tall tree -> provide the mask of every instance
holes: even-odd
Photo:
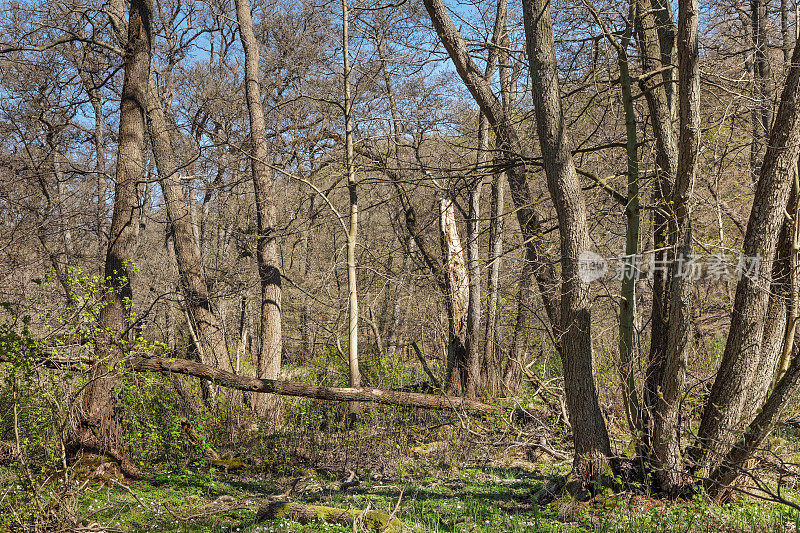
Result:
[[[135,227],[138,223],[138,205],[137,184],[144,181],[145,171],[144,148],[146,97],[152,51],[152,0],[132,0],[130,4],[127,37],[124,60],[124,78],[120,106],[119,141],[113,212],[105,264],[105,276],[109,284],[105,297],[106,304],[100,312],[99,324],[109,332],[101,338],[99,352],[105,356],[93,365],[83,399],[83,409],[92,435],[85,431],[82,440],[87,443],[96,440],[105,448],[114,449],[119,441],[121,431],[114,408],[113,391],[116,381],[113,368],[124,356],[128,326],[126,322],[132,301],[131,276],[131,264],[135,242]]]
[[[557,323],[556,334],[560,339],[566,401],[573,433],[575,452],[573,467],[577,478],[585,483],[607,475],[611,453],[609,436],[599,404],[593,362],[591,327],[590,294],[588,283],[578,275],[580,255],[590,250],[586,208],[572,157],[569,137],[563,116],[549,0],[523,0],[523,8],[527,50],[531,73],[531,89],[536,115],[536,126],[549,192],[558,214],[561,258],[561,288],[560,319]]]
[[[257,217],[256,253],[261,289],[260,330],[261,337],[258,349],[256,369],[258,378],[275,379],[280,371],[282,348],[281,308],[282,293],[276,232],[276,216],[274,176],[268,163],[269,153],[267,143],[266,126],[259,79],[259,45],[255,37],[249,0],[236,0],[235,5],[240,36],[245,55],[245,93],[250,125],[250,163],[255,196]],[[261,417],[279,418],[278,400],[275,396],[265,395],[256,398],[255,409]]]
[[[796,46],[769,136],[743,244],[743,259],[747,266],[758,267],[758,272],[744,272],[737,285],[730,327],[723,356],[713,385],[704,407],[698,434],[701,448],[694,448],[692,455],[696,462],[703,464],[707,461],[712,466],[718,463],[724,450],[734,442],[736,433],[750,421],[744,416],[752,411],[745,407],[751,399],[752,385],[762,352],[765,321],[771,280],[764,273],[771,272],[792,184],[790,177],[794,171],[800,147],[800,107],[797,103],[800,77],[800,47]]]
[[[677,244],[676,259],[671,269],[668,341],[660,393],[660,400],[655,409],[654,420],[653,444],[656,458],[660,465],[658,477],[663,489],[671,493],[677,488],[680,480],[678,476],[680,457],[678,426],[679,403],[683,393],[689,346],[689,331],[691,323],[691,290],[692,274],[685,270],[692,257],[692,236],[690,216],[690,190],[696,174],[700,139],[700,111],[699,106],[700,90],[698,60],[698,30],[699,0],[680,0],[679,7],[678,42],[679,77],[678,82],[679,118],[679,154],[677,176],[672,197],[672,205]]]
[[[232,367],[221,327],[212,306],[202,262],[193,229],[189,201],[179,180],[168,123],[155,80],[152,76],[149,81],[147,97],[147,106],[148,128],[153,152],[168,216],[173,229],[175,253],[187,315],[198,340],[197,350],[203,363],[217,367],[230,372]]]
[[[354,163],[353,138],[353,113],[350,77],[351,73],[349,41],[349,17],[348,0],[342,0],[343,25],[342,30],[344,119],[345,123],[345,162],[349,203],[349,225],[347,229],[348,314],[348,347],[349,381],[351,387],[358,387],[361,383],[361,377],[359,367],[358,340],[358,297],[357,286],[356,253],[358,226],[358,194]]]

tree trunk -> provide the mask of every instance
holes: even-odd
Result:
[[[650,446],[652,426],[651,419],[659,399],[659,391],[663,377],[668,338],[667,324],[668,314],[668,279],[666,267],[671,256],[667,251],[670,241],[674,236],[674,225],[668,214],[668,200],[672,194],[672,185],[677,171],[678,151],[672,123],[673,109],[671,88],[673,79],[671,65],[675,45],[674,24],[668,2],[645,0],[637,0],[635,14],[637,39],[642,70],[651,74],[639,83],[646,98],[655,139],[656,155],[656,176],[654,181],[653,202],[656,207],[653,211],[653,246],[654,250],[650,273],[653,287],[650,345],[644,385],[643,426],[647,429],[644,434],[646,448]]]
[[[349,199],[349,225],[347,233],[348,310],[348,346],[349,382],[351,387],[358,387],[361,383],[361,377],[359,367],[358,340],[358,307],[356,251],[358,226],[358,206],[357,185],[354,166],[352,100],[350,81],[351,70],[349,52],[349,19],[348,0],[342,0],[343,18],[343,31],[342,35],[343,51],[343,87],[345,131],[345,161]]]
[[[512,116],[504,111],[503,105],[493,93],[490,85],[470,57],[466,42],[453,23],[442,0],[424,0],[424,5],[439,36],[465,85],[488,120],[497,138],[497,147],[502,164],[507,164],[506,175],[525,246],[531,249],[527,255],[533,262],[532,272],[537,282],[544,306],[551,324],[558,325],[557,285],[553,268],[549,261],[542,257],[540,232],[541,226],[538,214],[532,206],[536,205],[537,200],[530,190],[527,181],[527,171],[524,165],[519,162],[519,155],[526,153]]]
[[[800,359],[795,349],[791,364],[756,417],[750,424],[742,437],[729,450],[725,455],[719,466],[713,471],[704,484],[712,496],[718,496],[734,483],[743,470],[745,463],[758,448],[780,418],[787,405],[796,398],[800,381]]]
[[[107,328],[114,336],[124,332],[132,298],[130,265],[135,244],[134,233],[137,222],[137,183],[144,180],[144,144],[146,95],[150,69],[152,0],[131,0],[124,64],[124,76],[120,108],[119,141],[113,214],[104,272],[109,287],[104,296],[105,303],[98,320],[100,328]],[[87,423],[96,432],[95,437],[104,446],[114,449],[121,435],[114,408],[113,391],[116,381],[114,367],[124,356],[110,340],[101,338],[98,342],[99,359],[92,367],[83,399],[83,408]],[[89,441],[91,435],[83,434],[83,441]]]
[[[103,244],[105,240],[106,196],[106,189],[107,179],[106,175],[105,132],[105,121],[102,109],[101,91],[99,87],[94,87],[87,78],[84,82],[94,114],[94,141],[96,158],[95,169],[96,175],[95,179],[96,187],[95,234],[97,241],[97,265],[103,265]]]
[[[483,182],[483,178],[477,178],[470,188],[468,195],[468,218],[466,222],[467,232],[467,267],[468,289],[468,303],[465,340],[467,376],[465,393],[468,398],[475,398],[477,391],[481,384],[480,331],[481,307],[481,278],[479,236],[480,199]],[[488,122],[483,132],[484,139],[488,138]],[[479,145],[484,141],[479,138]],[[478,159],[483,159],[481,154]]]
[[[491,188],[491,195],[489,249],[488,304],[486,325],[484,362],[487,384],[494,393],[499,392],[503,383],[502,352],[500,329],[499,305],[500,299],[500,274],[502,267],[503,243],[503,229],[504,191],[501,174],[497,173],[493,176]]]
[[[528,318],[531,313],[532,299],[532,272],[534,263],[529,256],[530,248],[523,248],[522,267],[520,271],[516,300],[517,306],[509,356],[505,365],[503,382],[507,390],[513,394],[517,392],[523,375],[522,369],[527,363],[527,352],[526,347]],[[560,351],[560,346],[557,344],[556,348]],[[558,343],[559,339],[553,339]]]
[[[621,284],[619,321],[619,342],[620,370],[622,381],[622,394],[628,423],[632,435],[639,435],[643,429],[641,412],[636,390],[634,357],[635,353],[634,338],[636,315],[636,286],[639,276],[638,266],[640,213],[639,208],[639,165],[636,120],[632,90],[632,82],[629,71],[628,50],[633,32],[636,5],[632,0],[629,5],[628,25],[619,39],[609,31],[599,14],[590,6],[593,16],[601,27],[606,38],[617,51],[617,62],[620,73],[620,81],[626,129],[627,183],[627,203],[625,207],[626,225],[625,251]]]
[[[261,289],[260,340],[256,365],[257,378],[276,379],[280,369],[282,350],[281,309],[282,289],[276,235],[276,216],[274,180],[267,163],[268,157],[265,118],[261,98],[261,90],[259,80],[259,49],[254,33],[249,0],[235,0],[240,35],[245,55],[245,91],[250,124],[250,158],[256,204],[258,230],[256,252]],[[277,398],[267,396],[256,399],[255,408],[259,416],[276,421],[280,418]]]
[[[449,199],[441,198],[440,203],[440,224],[443,254],[446,258],[444,268],[446,279],[446,293],[448,300],[449,314],[449,334],[446,389],[449,393],[455,395],[465,394],[469,397],[469,369],[464,339],[467,328],[467,317],[469,302],[469,280],[462,247],[457,228],[453,202]]]
[[[765,315],[768,305],[770,281],[766,275],[741,275],[737,286],[727,343],[713,387],[704,407],[698,434],[702,447],[693,451],[694,458],[699,465],[707,458],[710,465],[716,464],[722,451],[735,441],[735,432],[741,429],[746,403],[752,400],[749,394],[762,351]],[[759,272],[771,272],[779,235],[790,192],[791,177],[800,147],[800,107],[798,103],[798,82],[800,78],[800,46],[796,46],[767,146],[743,244],[743,258],[759,258]]]
[[[610,443],[606,426],[599,405],[594,373],[591,334],[590,294],[588,284],[578,276],[579,256],[589,250],[589,240],[586,209],[572,157],[568,134],[563,119],[550,6],[548,0],[523,0],[523,11],[527,48],[531,71],[533,100],[536,113],[536,125],[549,192],[557,211],[561,241],[562,282],[560,311],[561,315],[557,333],[561,340],[566,399],[574,438],[575,451],[574,468],[577,478],[585,483],[602,478],[609,473]]]
[[[753,68],[755,99],[756,103],[753,115],[753,140],[751,160],[755,162],[752,172],[754,182],[758,180],[761,170],[761,162],[765,149],[764,140],[769,132],[772,110],[772,96],[770,88],[770,67],[767,52],[768,41],[767,34],[768,17],[766,0],[750,0],[751,30],[750,34],[753,48]]]
[[[223,333],[216,315],[213,310],[205,277],[192,226],[190,209],[177,172],[173,148],[165,114],[158,92],[155,80],[152,76],[149,81],[147,115],[151,144],[169,220],[173,229],[175,253],[187,314],[197,335],[200,344],[197,348],[202,363],[230,371],[232,368]]]
[[[390,360],[395,356],[397,350],[401,323],[401,295],[407,283],[411,283],[407,279],[411,266],[411,259],[413,242],[409,236],[404,238],[402,266],[400,275],[400,279],[396,287],[396,294],[393,300],[391,317],[387,327],[387,345],[386,352]]]
[[[653,441],[654,455],[660,466],[656,476],[662,488],[668,492],[674,492],[680,480],[678,472],[681,458],[678,430],[678,418],[681,397],[683,393],[688,356],[691,320],[691,303],[692,273],[681,269],[692,256],[692,237],[689,204],[689,194],[697,171],[700,137],[699,99],[700,95],[698,60],[698,28],[699,6],[698,0],[680,0],[679,6],[678,46],[679,66],[679,150],[678,170],[672,197],[673,214],[677,231],[676,237],[679,248],[676,253],[677,260],[671,266],[668,341],[660,393],[660,401],[655,405]]]

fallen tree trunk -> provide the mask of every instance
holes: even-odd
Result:
[[[258,511],[256,521],[257,523],[265,520],[284,519],[296,521],[304,525],[315,522],[326,522],[343,526],[353,526],[354,531],[359,524],[366,530],[384,533],[399,533],[403,528],[402,522],[391,514],[377,510],[368,510],[362,511],[354,509],[345,509],[314,505],[307,505],[289,502],[273,502]]]
[[[132,356],[124,362],[125,366],[137,372],[163,372],[181,374],[210,380],[224,387],[253,392],[302,397],[341,402],[359,401],[390,405],[395,405],[426,409],[443,410],[451,409],[480,414],[488,414],[502,412],[502,408],[480,402],[459,397],[379,389],[368,387],[326,387],[299,382],[264,379],[237,375],[199,362],[175,358],[152,356]],[[45,366],[56,367],[73,366],[80,363],[91,364],[91,360],[84,358],[66,360],[57,356],[49,357],[44,353],[42,359]],[[7,355],[0,353],[0,362],[13,362]]]
[[[327,387],[298,382],[256,378],[241,376],[190,360],[155,357],[133,357],[127,362],[134,371],[145,371],[177,373],[211,380],[223,386],[245,391],[311,398],[342,402],[356,401],[430,409],[456,409],[478,413],[491,413],[501,411],[497,407],[480,402],[458,397],[386,390],[367,387]]]

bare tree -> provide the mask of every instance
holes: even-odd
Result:
[[[265,120],[259,78],[259,46],[254,33],[252,16],[248,0],[236,0],[236,10],[240,36],[245,55],[245,92],[250,124],[250,161],[256,204],[257,220],[256,253],[261,286],[260,339],[257,358],[257,377],[271,379],[276,378],[280,370],[282,350],[281,306],[282,296],[281,279],[276,238],[276,215],[274,177],[269,167]],[[279,416],[277,397],[263,396],[256,400],[255,407],[258,415],[276,420]]]
[[[84,443],[99,442],[102,447],[114,449],[120,437],[120,430],[114,409],[113,392],[116,381],[113,368],[122,358],[128,330],[127,319],[132,301],[131,270],[138,206],[137,183],[144,181],[145,164],[144,155],[145,116],[152,44],[152,32],[151,28],[152,0],[132,0],[130,4],[125,59],[125,73],[120,108],[119,140],[113,214],[105,263],[105,276],[109,284],[105,298],[106,304],[100,312],[99,324],[110,332],[97,348],[108,357],[93,365],[83,399],[83,407],[88,424],[81,437]],[[91,427],[97,428],[99,435],[93,435]]]
[[[561,273],[562,279],[560,317],[555,333],[560,337],[565,393],[575,448],[573,467],[577,478],[585,483],[600,478],[607,473],[611,454],[610,443],[606,426],[599,404],[593,364],[590,302],[588,282],[579,277],[579,259],[589,248],[589,240],[586,209],[572,157],[570,143],[563,116],[549,0],[524,0],[523,5],[527,48],[532,78],[531,88],[536,114],[536,126],[549,191],[557,211],[561,241]]]

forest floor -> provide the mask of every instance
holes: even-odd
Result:
[[[24,530],[19,524],[39,519],[42,526],[51,514],[49,529],[79,531],[262,531],[266,532],[317,531],[342,532],[369,531],[368,527],[317,522],[304,525],[288,519],[257,520],[258,510],[271,501],[282,500],[354,510],[382,510],[402,521],[404,531],[437,532],[554,531],[679,531],[683,532],[762,531],[800,532],[800,516],[784,506],[739,496],[724,505],[712,505],[701,497],[674,503],[647,497],[642,491],[604,492],[583,503],[564,495],[548,505],[534,505],[532,497],[543,483],[569,470],[569,463],[508,438],[502,443],[475,440],[475,431],[465,431],[452,421],[441,423],[428,419],[426,432],[390,430],[371,424],[356,429],[321,432],[316,428],[254,445],[245,444],[222,451],[228,459],[213,464],[198,452],[167,462],[146,463],[142,480],[125,480],[111,468],[98,475],[99,459],[82,470],[73,466],[67,473],[40,471],[29,477],[20,475],[20,469],[0,468],[0,507],[7,515],[0,519],[0,531]],[[67,516],[71,524],[53,524]]]
[[[586,503],[562,498],[542,508],[531,504],[530,496],[547,478],[520,468],[464,468],[447,478],[429,477],[388,478],[366,482],[344,492],[338,490],[339,476],[307,469],[302,480],[306,484],[292,499],[308,504],[361,510],[369,508],[391,513],[401,499],[395,515],[411,531],[453,532],[540,531],[748,531],[799,531],[797,518],[779,507],[744,500],[719,506],[710,506],[701,499],[671,504],[627,493],[599,496]],[[265,478],[246,474],[228,475],[218,472],[190,469],[174,472],[168,468],[154,473],[148,480],[130,483],[126,486],[88,485],[79,499],[77,510],[85,516],[81,521],[87,530],[126,531],[319,531],[342,532],[354,531],[353,527],[320,523],[303,525],[283,519],[256,522],[257,510],[273,495],[280,493],[290,480]]]

